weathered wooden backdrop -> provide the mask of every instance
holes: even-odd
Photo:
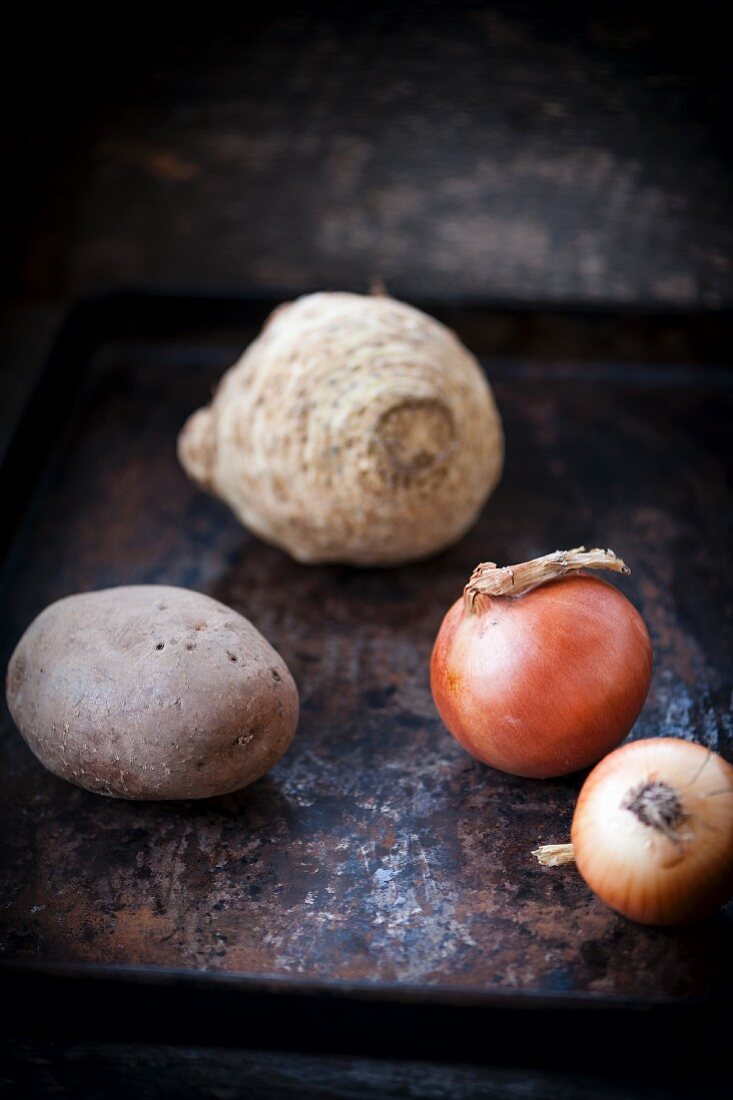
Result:
[[[699,2],[694,9],[605,2],[582,5],[451,3],[358,4],[273,4],[226,19],[198,9],[153,26],[150,13],[73,10],[52,14],[25,39],[6,35],[10,67],[3,78],[11,110],[6,177],[16,192],[6,251],[6,277],[12,286],[57,298],[130,283],[225,284],[273,292],[329,287],[361,289],[377,275],[403,296],[717,308],[733,302],[731,189],[725,79],[731,42],[722,25],[723,6]]]

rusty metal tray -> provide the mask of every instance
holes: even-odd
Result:
[[[733,972],[731,909],[696,927],[661,930],[636,926],[600,905],[571,868],[548,871],[533,864],[530,848],[566,837],[581,776],[542,782],[510,778],[472,761],[447,734],[433,709],[427,678],[428,655],[441,617],[479,560],[515,561],[577,543],[611,545],[634,567],[625,589],[649,623],[657,659],[652,691],[633,736],[682,735],[732,754],[729,566],[732,373],[684,359],[679,340],[663,345],[666,320],[576,317],[561,322],[475,308],[442,312],[486,362],[507,429],[505,478],[473,531],[453,549],[425,563],[387,571],[301,566],[242,530],[224,506],[195,490],[177,465],[174,443],[179,426],[257,329],[270,305],[263,302],[137,292],[86,302],[71,313],[2,468],[2,661],[33,616],[48,602],[75,591],[126,583],[170,583],[204,590],[246,614],[284,655],[299,685],[303,713],[294,746],[269,776],[239,794],[204,802],[141,804],[102,799],[55,779],[33,759],[3,709],[0,718],[0,948],[6,997],[13,995],[17,1029],[178,1038],[421,1056],[561,1064],[570,1059],[563,1036],[573,1031],[573,1065],[595,1062],[611,1041],[623,1042],[617,1061],[638,1056],[658,1038],[669,1060],[730,1004]],[[643,361],[659,357],[662,346],[678,363]]]

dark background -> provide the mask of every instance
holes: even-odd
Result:
[[[272,3],[234,15],[214,5],[170,8],[164,16],[151,5],[26,7],[3,17],[0,69],[4,198],[0,214],[0,456],[45,361],[47,350],[71,303],[120,288],[155,288],[273,298],[325,288],[363,290],[380,278],[395,295],[449,309],[464,302],[493,308],[481,350],[547,358],[721,367],[729,364],[733,297],[729,79],[731,44],[722,4],[343,3],[337,5]],[[248,1084],[254,1095],[343,1095],[406,1095],[573,1097],[663,1094],[648,1084],[605,1085],[590,1077],[392,1062],[352,1062],[247,1052],[182,1052],[165,1047],[13,1044],[3,1051],[2,1087],[22,1087],[26,1095],[86,1087],[87,1095],[221,1095]]]
[[[155,4],[24,6],[3,17],[0,70],[4,199],[0,219],[0,451],[68,302],[124,285],[232,291],[273,297],[326,288],[363,290],[377,277],[396,295],[419,301],[473,301],[510,306],[719,315],[733,304],[731,185],[728,121],[731,37],[722,5],[467,3],[275,3],[250,9],[180,5],[163,13]],[[704,348],[677,327],[672,337],[655,331],[626,357],[718,361],[727,355],[730,331],[709,327]]]
[[[221,285],[274,293],[328,287],[361,289],[379,275],[399,294],[416,297],[700,309],[729,307],[733,297],[727,88],[731,42],[718,5],[465,3],[268,4],[238,17],[181,5],[163,21],[152,8],[79,5],[26,10],[4,27],[3,81],[5,177],[3,285],[11,293],[58,300],[130,283]]]

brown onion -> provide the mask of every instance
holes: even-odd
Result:
[[[431,686],[436,706],[449,731],[475,757],[500,770],[527,777],[553,777],[588,766],[616,747],[631,729],[647,697],[652,672],[652,649],[645,623],[628,599],[614,587],[584,571],[602,568],[628,574],[629,569],[612,551],[580,548],[500,569],[492,563],[478,565],[461,597],[447,613],[437,636],[431,660]]]
[[[587,884],[608,906],[637,921],[653,924],[676,924],[701,918],[717,910],[733,893],[733,768],[718,755],[696,744],[672,737],[631,742],[606,757],[588,776],[578,799],[571,830],[572,845],[545,845],[534,852],[541,864],[554,866],[574,860]]]

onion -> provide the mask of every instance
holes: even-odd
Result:
[[[521,776],[540,778],[566,774],[594,763],[625,738],[644,704],[651,680],[652,648],[645,624],[633,605],[614,587],[580,570],[605,569],[628,574],[629,569],[612,551],[580,548],[500,569],[490,562],[478,566],[460,598],[447,613],[437,636],[431,659],[431,686],[436,706],[449,731],[473,756],[498,769]]]
[[[572,845],[546,845],[534,852],[541,863],[551,866],[574,859],[585,882],[610,907],[639,922],[654,924],[677,924],[701,918],[717,910],[733,894],[733,768],[718,755],[696,744],[671,737],[633,742],[623,746],[604,759],[588,776],[578,799],[571,830]]]

